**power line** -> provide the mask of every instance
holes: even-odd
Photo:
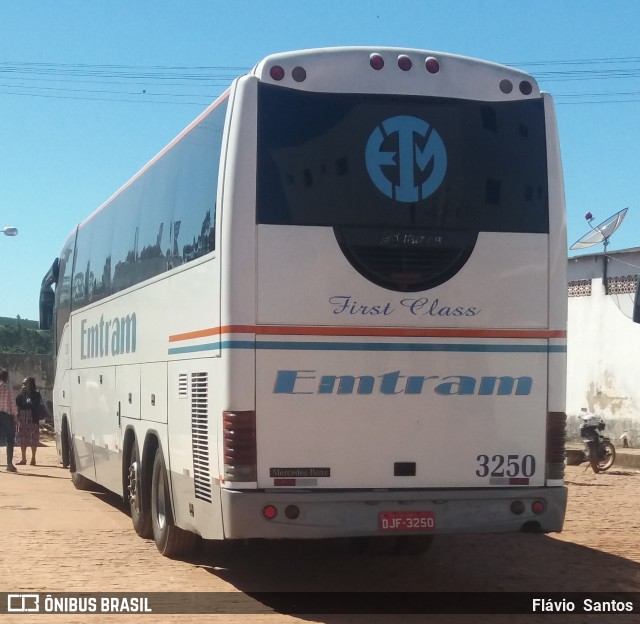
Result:
[[[640,56],[626,56],[624,57],[607,57],[583,59],[571,59],[536,61],[531,61],[516,63],[509,63],[509,66],[515,66],[528,70],[540,84],[554,83],[559,84],[570,84],[578,82],[586,86],[592,81],[614,81],[617,85],[635,83],[640,77]],[[632,103],[640,101],[640,91],[622,90],[614,88],[609,90],[563,93],[555,87],[547,89],[553,93],[557,105],[594,105]]]
[[[627,56],[625,57],[609,57],[586,59],[555,60],[537,61],[524,61],[517,63],[504,63],[509,66],[525,66],[548,65],[573,65],[607,63],[615,63],[640,62],[640,57],[636,56]]]
[[[226,87],[240,74],[246,72],[249,68],[236,66],[180,66],[158,65],[102,65],[79,63],[56,63],[0,62],[0,93],[7,95],[72,100],[167,104],[206,105],[220,95],[211,91]],[[153,89],[161,86],[160,92]],[[86,84],[89,88],[81,88]]]
[[[0,93],[7,95],[69,99],[141,103],[203,105],[218,97],[211,91],[226,87],[239,75],[247,72],[251,68],[240,66],[134,65],[116,64],[14,62],[0,62]],[[611,80],[627,84],[640,78],[640,56],[532,61],[506,64],[526,69],[541,83],[567,83]],[[562,93],[550,87],[557,104],[573,105],[626,103],[640,101],[640,90],[601,90],[597,92],[580,92]],[[152,90],[158,87],[164,87],[159,91]],[[87,84],[87,88],[77,88]]]
[[[22,87],[14,85],[0,83],[0,89],[5,88],[13,89],[18,88],[28,90],[49,90],[67,92],[93,94],[137,95],[148,97],[162,96],[177,97],[205,97],[209,99],[217,96],[209,94],[183,93],[159,93],[149,92],[145,90],[139,91],[116,91],[104,89],[100,90],[80,89],[75,89],[63,87],[43,87],[39,86],[33,87]]]
[[[7,95],[21,96],[35,98],[61,99],[87,101],[121,102],[128,103],[161,104],[175,104],[180,105],[205,106],[213,101],[215,97],[206,102],[179,102],[173,101],[151,100],[135,99],[117,98],[95,97],[72,96],[45,94],[19,93],[0,90],[0,93]]]

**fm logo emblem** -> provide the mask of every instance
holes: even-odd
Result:
[[[413,116],[396,116],[387,119],[374,129],[367,142],[365,153],[366,168],[373,183],[381,192],[390,198],[403,202],[414,202],[428,197],[436,191],[443,181],[447,167],[447,156],[444,143],[437,131],[425,121]],[[386,143],[387,148],[394,144],[393,152],[384,148]]]

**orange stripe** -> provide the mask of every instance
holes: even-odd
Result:
[[[169,336],[169,342],[176,342],[224,334],[238,334],[245,333],[261,335],[323,336],[416,337],[477,338],[504,338],[537,339],[566,338],[566,330],[538,330],[464,329],[444,329],[432,328],[428,329],[410,328],[340,327],[314,326],[266,326],[244,325],[230,325],[205,329]]]
[[[199,338],[218,335],[220,332],[220,327],[211,328],[200,330],[169,336],[169,342],[175,342]]]

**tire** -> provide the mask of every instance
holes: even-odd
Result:
[[[61,455],[62,467],[65,469],[69,468],[70,459],[68,426],[65,419],[63,423],[61,430]]]
[[[597,442],[590,440],[587,444],[587,459],[594,473],[600,472],[599,465],[597,449]]]
[[[434,539],[434,535],[403,535],[397,536],[384,535],[380,536],[358,537],[351,538],[351,547],[354,552],[359,555],[370,556],[418,556],[422,555],[428,551]]]
[[[74,486],[77,490],[84,491],[92,491],[96,489],[96,484],[92,481],[80,474],[76,472],[71,472],[71,479]]]
[[[351,538],[351,547],[354,553],[358,555],[369,556],[382,556],[394,554],[398,541],[398,536],[382,535],[384,536],[375,536],[357,537]]]
[[[420,556],[425,554],[430,548],[434,540],[434,535],[416,535],[414,536],[404,535],[398,537],[393,553],[394,555],[411,556]]]
[[[74,486],[77,490],[86,491],[96,489],[96,484],[89,479],[78,473],[76,468],[77,464],[75,445],[73,441],[73,437],[69,429],[67,427],[67,435],[69,454],[69,468],[71,475],[71,480]]]
[[[602,443],[602,451],[601,455],[598,460],[597,464],[598,468],[598,472],[604,472],[608,470],[614,464],[616,456],[615,448],[611,442],[607,441]]]
[[[154,540],[159,551],[163,556],[170,557],[185,555],[191,552],[194,548],[198,538],[196,534],[182,530],[175,525],[172,510],[171,496],[168,484],[168,478],[162,451],[159,447],[156,452],[153,465],[151,491],[151,513],[152,527]]]
[[[142,481],[141,466],[140,456],[137,442],[135,439],[129,455],[128,461],[125,493],[127,506],[128,506],[134,529],[139,536],[146,539],[153,538],[153,533],[152,520],[149,496],[144,494],[148,489]]]

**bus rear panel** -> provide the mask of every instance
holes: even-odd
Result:
[[[398,51],[383,51],[384,70],[373,69],[368,50],[269,58],[236,88],[236,107],[248,99],[255,106],[256,140],[255,215],[247,210],[245,225],[256,222],[254,253],[229,254],[251,295],[236,304],[230,287],[228,357],[249,347],[255,355],[255,440],[255,482],[225,481],[221,495],[227,537],[305,538],[430,532],[557,531],[562,527],[566,497],[562,481],[564,454],[564,362],[566,346],[563,312],[566,284],[558,265],[564,244],[563,202],[551,99],[539,92],[532,78],[511,70],[455,57],[405,51],[413,66],[409,72],[397,66]],[[434,75],[425,69],[425,59],[438,58],[439,70]]]

